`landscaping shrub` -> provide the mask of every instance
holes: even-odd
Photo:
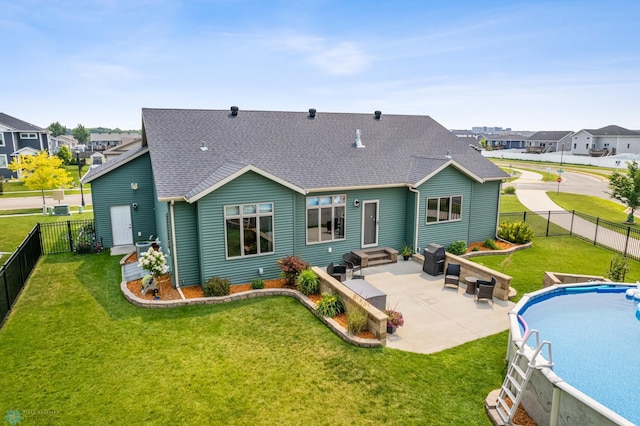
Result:
[[[498,237],[507,241],[514,243],[523,244],[532,241],[534,237],[534,232],[526,222],[521,221],[517,222],[511,222],[513,223],[505,222],[501,223],[498,230]]]
[[[349,333],[354,334],[358,334],[366,329],[368,317],[367,313],[360,309],[354,309],[347,314],[347,328]]]
[[[321,315],[327,317],[333,317],[339,314],[344,312],[344,306],[342,301],[338,295],[334,293],[331,294],[327,293],[323,293],[321,299],[317,305],[317,312]]]
[[[625,276],[629,268],[628,263],[628,258],[622,255],[616,255],[611,259],[609,271],[606,277],[615,282],[624,282]]]
[[[303,294],[308,296],[312,294],[317,294],[319,290],[318,277],[313,270],[309,269],[303,269],[299,274],[296,280],[297,289],[303,293]]]
[[[495,240],[491,239],[484,240],[483,247],[488,248],[494,250],[498,250],[500,249]]]
[[[466,242],[462,240],[458,240],[450,244],[446,249],[446,251],[452,254],[457,255],[461,255],[466,253],[467,246]]]
[[[504,194],[510,195],[514,195],[516,192],[516,188],[513,186],[508,186],[503,189]]]
[[[229,295],[230,293],[230,283],[228,278],[222,278],[215,276],[206,281],[203,287],[203,292],[206,297],[213,297]]]
[[[257,278],[253,280],[252,279],[251,285],[252,289],[263,289],[264,287],[264,282],[261,278]]]
[[[282,276],[287,279],[287,281],[290,286],[294,286],[296,282],[297,277],[301,271],[310,267],[310,263],[303,261],[299,256],[288,256],[277,260],[278,265],[282,271]]]
[[[479,248],[476,246],[475,245],[472,249],[473,252],[479,251]]]

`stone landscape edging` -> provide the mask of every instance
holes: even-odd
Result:
[[[291,297],[296,299],[327,326],[339,337],[346,342],[358,347],[369,348],[383,347],[383,343],[377,339],[365,339],[348,334],[347,332],[341,325],[331,318],[324,317],[317,312],[315,304],[307,297],[297,290],[282,288],[271,288],[267,289],[251,290],[220,297],[205,297],[185,299],[167,300],[148,300],[140,298],[133,293],[128,289],[126,281],[122,281],[120,286],[123,296],[132,304],[138,307],[152,309],[174,308],[178,307],[211,304],[216,304],[227,303],[246,299],[259,297],[282,296]]]
[[[481,250],[473,252],[473,251],[459,256],[467,259],[468,258],[473,257],[495,255],[508,254],[517,251],[529,248],[532,246],[532,241],[524,244],[514,246],[510,248],[502,250],[491,250],[483,251]]]

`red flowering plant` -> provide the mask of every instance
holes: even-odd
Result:
[[[404,325],[404,321],[402,313],[393,309],[388,309],[383,312],[388,316],[387,323],[389,325],[391,325],[395,327],[399,327]]]
[[[288,285],[294,286],[297,278],[301,271],[310,267],[310,263],[303,261],[299,256],[288,256],[277,260],[278,265],[282,272],[282,276],[287,279]]]

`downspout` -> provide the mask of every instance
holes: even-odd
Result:
[[[418,253],[419,229],[418,231],[419,221],[420,196],[420,191],[410,186],[409,185],[409,190],[417,195],[416,208],[414,226],[415,231],[414,238],[414,243],[413,245],[414,253]]]
[[[170,220],[171,224],[172,244],[172,255],[174,267],[174,274],[176,281],[176,289],[179,289],[180,285],[179,279],[177,257],[177,246],[175,228],[174,205],[174,199],[170,203]]]

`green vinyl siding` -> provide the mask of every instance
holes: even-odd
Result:
[[[154,184],[149,156],[148,154],[144,154],[96,179],[91,182],[92,205],[96,227],[97,238],[102,238],[104,247],[112,247],[112,241],[110,207],[137,204],[137,209],[131,208],[132,230],[133,241],[142,239],[146,240],[151,235],[156,235],[156,229],[154,191]],[[138,189],[134,191],[131,187],[131,183],[138,183]]]
[[[378,200],[379,206],[378,246],[385,246],[400,249],[406,237],[406,212],[407,204],[406,197],[410,194],[407,188],[403,187],[352,191],[335,191],[309,194],[308,196],[334,195],[345,194],[347,198],[346,205],[345,239],[318,243],[306,244],[306,195],[296,194],[295,230],[295,253],[313,265],[324,266],[332,262],[341,262],[344,253],[360,249],[362,245],[362,216],[364,201]],[[354,206],[354,200],[360,200],[360,207]]]
[[[175,234],[176,232],[175,245],[175,253],[177,257],[178,269],[178,278],[180,286],[196,285],[201,284],[199,261],[198,226],[197,225],[197,209],[195,205],[184,202],[179,202],[174,204]],[[174,280],[175,278],[175,269],[174,271]]]
[[[484,241],[489,238],[495,239],[498,218],[500,189],[500,181],[488,182],[482,184],[474,182],[472,185],[472,200],[471,223],[469,231],[469,242],[480,241]]]
[[[213,276],[229,278],[232,284],[247,283],[258,277],[258,268],[263,268],[263,278],[278,278],[280,271],[277,264],[278,258],[294,254],[293,249],[293,203],[295,192],[279,184],[252,172],[247,172],[197,202],[197,210],[200,244],[200,258],[202,282]],[[274,203],[274,253],[226,259],[224,206],[251,203]]]
[[[419,218],[418,222],[419,232],[419,242],[418,247],[423,248],[426,244],[434,243],[446,246],[457,240],[463,240],[469,243],[469,230],[472,207],[472,187],[473,183],[468,177],[452,167],[447,167],[418,188],[420,192]],[[461,220],[444,222],[437,222],[426,224],[426,209],[427,199],[437,197],[447,197],[450,196],[462,196],[462,213]]]

